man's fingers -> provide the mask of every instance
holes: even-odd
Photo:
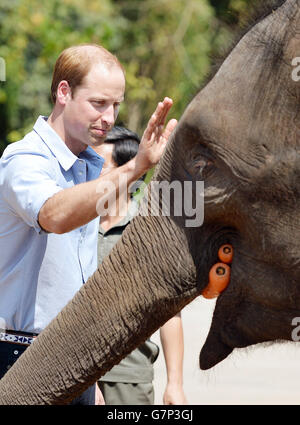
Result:
[[[163,102],[159,102],[154,113],[152,115],[149,121],[143,136],[147,139],[149,139],[155,134],[157,136],[162,133],[165,121],[168,113],[173,104],[173,101],[169,98],[165,97],[167,98],[164,98]]]
[[[167,130],[171,132],[174,130],[178,122],[177,120],[173,118],[174,119],[171,119],[168,123],[166,127],[166,131]]]
[[[168,123],[163,134],[163,137],[167,139],[168,139],[175,128],[177,124],[177,120],[175,119],[171,119]]]
[[[166,97],[162,103],[162,106],[159,112],[159,120],[158,124],[160,125],[164,125],[166,118],[173,104],[173,103],[172,99]]]
[[[177,124],[177,120],[175,119],[173,119],[169,121],[165,129],[160,138],[160,144],[162,149],[166,149],[165,148],[169,140],[171,135]]]
[[[160,107],[159,104],[158,105],[155,112],[152,115],[148,123],[143,135],[146,139],[150,139],[151,136],[156,127],[157,123],[156,125],[157,118],[156,114],[159,107]]]
[[[149,124],[157,126],[162,125],[164,125],[165,120],[167,115],[173,104],[173,101],[169,98],[165,97],[167,98],[164,98],[163,102],[159,102],[154,113],[152,115],[149,121]]]

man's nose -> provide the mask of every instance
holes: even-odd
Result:
[[[115,114],[115,110],[114,105],[108,105],[102,113],[101,116],[102,121],[104,121],[109,127],[113,126],[114,123],[116,118]]]

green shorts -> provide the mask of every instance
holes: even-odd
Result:
[[[154,389],[152,383],[121,383],[102,381],[98,381],[99,387],[103,395],[106,405],[154,405]]]

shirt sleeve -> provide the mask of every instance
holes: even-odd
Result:
[[[38,215],[40,210],[44,203],[56,193],[64,189],[57,184],[55,168],[51,160],[42,154],[36,153],[23,153],[19,154],[15,153],[5,158],[1,158],[1,168],[0,172],[2,175],[1,181],[2,185],[1,189],[3,198],[7,203],[12,212],[20,217],[26,223],[35,229],[37,233],[44,233],[38,222]]]

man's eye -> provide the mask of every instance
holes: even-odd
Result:
[[[102,106],[105,105],[105,101],[92,101],[92,103],[98,106]]]

